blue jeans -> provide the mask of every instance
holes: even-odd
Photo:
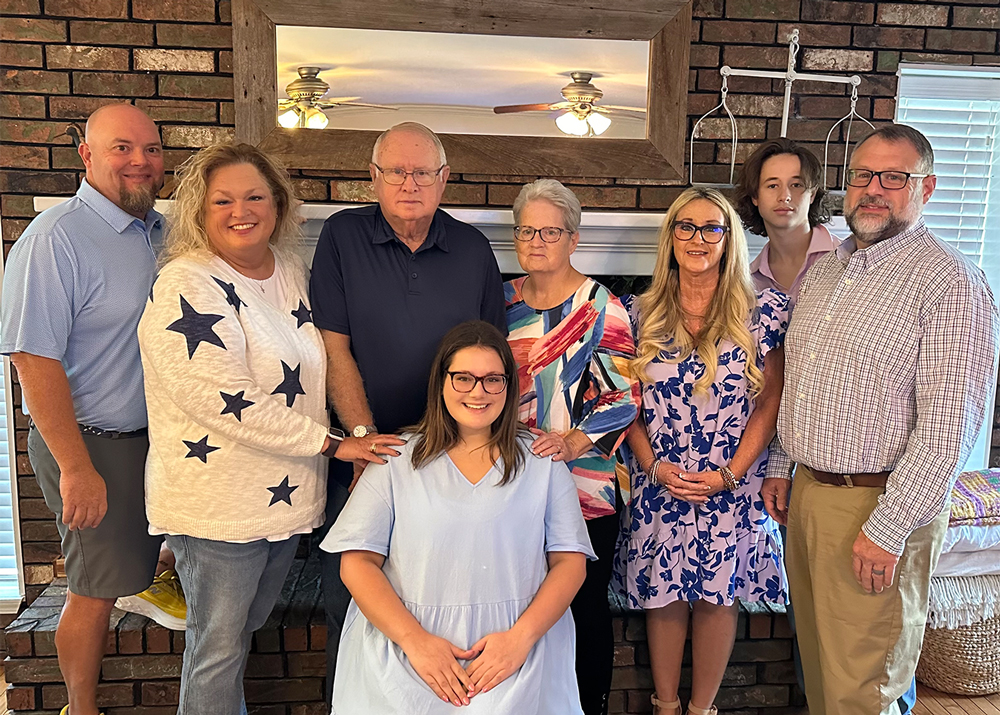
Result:
[[[183,587],[187,603],[187,618],[178,715],[247,715],[243,687],[243,677],[252,634],[266,622],[280,593],[295,555],[299,539],[298,535],[281,542],[255,541],[244,545],[189,537],[168,535],[165,542],[176,556],[176,569]]]
[[[916,679],[914,678],[909,687],[908,691],[896,701],[900,711],[900,715],[907,715],[911,711],[917,700],[916,685]]]
[[[327,630],[326,657],[327,658],[326,705],[330,707],[340,639],[348,607],[352,597],[340,577],[341,554],[327,552],[320,550],[322,574],[322,590],[324,601]],[[325,525],[316,534],[316,545],[323,539],[336,520],[346,504],[349,496],[348,489],[333,476],[335,469],[345,470],[348,475],[351,471],[351,465],[331,460],[331,477],[328,482]]]

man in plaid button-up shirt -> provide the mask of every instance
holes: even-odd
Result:
[[[935,188],[933,153],[925,137],[911,127],[892,125],[878,130],[857,146],[851,161],[843,210],[853,235],[817,263],[806,276],[786,340],[785,384],[777,431],[788,458],[798,464],[791,504],[788,500],[790,465],[786,459],[771,460],[763,492],[770,513],[788,524],[787,564],[811,715],[898,712],[895,701],[909,686],[916,666],[926,618],[929,581],[941,551],[951,487],[982,426],[991,377],[996,373],[998,313],[983,272],[927,230],[920,214]],[[841,489],[855,481],[870,484]]]

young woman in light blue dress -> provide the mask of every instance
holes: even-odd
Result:
[[[571,474],[563,463],[530,455],[531,436],[518,426],[517,368],[506,340],[495,327],[479,320],[461,324],[445,336],[430,372],[427,414],[406,438],[401,457],[367,469],[321,548],[342,554],[342,578],[354,597],[345,620],[333,693],[333,715],[444,715],[459,705],[471,713],[498,715],[582,715],[575,673],[575,632],[569,605],[585,577],[586,559],[594,557]]]

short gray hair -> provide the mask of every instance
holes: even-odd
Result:
[[[372,150],[372,163],[379,164],[379,154],[382,144],[387,137],[394,132],[399,131],[405,131],[418,134],[426,138],[433,143],[439,155],[439,165],[443,166],[447,164],[446,154],[443,146],[437,135],[430,129],[424,125],[416,122],[404,122],[393,126],[386,130],[377,138]]]
[[[915,170],[920,173],[933,174],[934,168],[934,155],[932,146],[926,136],[918,130],[908,125],[892,123],[882,126],[870,133],[855,146],[854,153],[867,141],[874,138],[878,138],[890,143],[903,142],[909,143],[919,155],[919,162]]]
[[[531,183],[524,185],[513,205],[514,223],[520,225],[520,216],[526,206],[532,201],[543,200],[552,204],[562,212],[565,228],[575,234],[579,229],[581,221],[581,204],[575,193],[556,180],[552,179],[539,179]]]

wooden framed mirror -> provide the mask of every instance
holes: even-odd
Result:
[[[522,36],[634,40],[649,42],[646,139],[627,139],[475,134],[440,134],[453,172],[482,174],[638,178],[683,181],[687,119],[687,94],[692,0],[640,0],[625,4],[611,0],[597,0],[582,6],[550,0],[505,0],[501,17],[491,12],[494,5],[456,0],[429,0],[425,2],[383,0],[375,5],[364,0],[233,0],[233,30],[236,139],[256,144],[278,156],[289,169],[367,171],[376,131],[325,129],[285,129],[277,125],[278,92],[276,26],[281,25]]]

